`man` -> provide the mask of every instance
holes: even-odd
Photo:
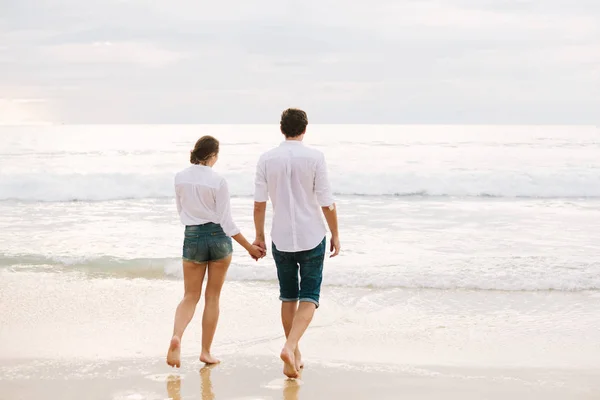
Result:
[[[303,366],[298,343],[308,327],[319,304],[323,265],[326,248],[326,229],[321,213],[325,217],[332,236],[330,244],[331,257],[338,256],[340,249],[336,208],[327,175],[327,167],[323,153],[302,144],[308,122],[306,113],[298,109],[287,109],[282,113],[280,127],[285,139],[281,145],[260,156],[256,172],[254,217],[256,232],[255,244],[266,250],[264,226],[265,222],[266,203],[270,197],[273,207],[273,216],[271,236],[273,257],[276,263],[280,292],[282,323],[287,340],[281,354],[284,365],[284,375],[295,379]]]

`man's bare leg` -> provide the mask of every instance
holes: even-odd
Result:
[[[181,363],[180,359],[181,339],[186,328],[194,315],[196,307],[201,295],[202,285],[207,267],[207,264],[199,264],[187,261],[183,261],[184,287],[184,296],[177,308],[175,316],[173,335],[170,344],[167,356],[167,365],[179,368]]]
[[[301,338],[310,324],[314,315],[316,308],[316,304],[309,302],[300,302],[289,334],[285,345],[280,356],[284,363],[284,374],[290,378],[296,378],[298,375],[295,358],[295,352],[298,347],[298,343]]]
[[[281,317],[286,339],[286,341],[292,328],[294,318],[296,314],[298,307],[298,302],[282,302],[281,311]],[[295,358],[295,365],[297,370],[303,369],[304,365],[302,361],[302,357],[298,346],[296,346],[296,350],[294,354]]]

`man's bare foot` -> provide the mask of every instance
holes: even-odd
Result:
[[[294,351],[295,363],[296,368],[298,371],[304,368],[304,362],[302,361],[302,357],[300,352],[297,347],[295,353]]]
[[[219,362],[221,361],[211,355],[210,352],[207,352],[203,351],[200,356],[200,361],[204,363],[209,365],[221,363]]]
[[[284,366],[283,373],[289,378],[298,378],[298,372],[296,368],[296,363],[295,359],[294,352],[284,347],[280,355],[281,360],[284,362]]]
[[[167,356],[167,364],[172,367],[180,368],[180,351],[181,345],[180,338],[174,335],[171,340],[170,345]]]

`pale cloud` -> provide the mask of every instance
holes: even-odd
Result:
[[[301,2],[227,0],[216,3],[203,0],[174,0],[170,2],[150,2],[143,0],[88,0],[22,0],[0,4],[0,92],[4,98],[47,98],[39,118],[81,123],[273,122],[282,108],[292,105],[306,108],[313,122],[364,123],[597,123],[600,97],[600,3],[594,0],[379,0],[366,3],[343,0],[309,0]]]
[[[103,41],[105,42],[81,43],[72,43],[46,46],[41,49],[41,56],[50,58],[54,62],[70,65],[75,64],[129,64],[138,65],[144,67],[165,67],[171,64],[174,64],[186,57],[185,54],[163,49],[150,43],[130,42],[115,42]]]

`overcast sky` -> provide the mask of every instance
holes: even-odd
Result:
[[[481,123],[600,124],[600,0],[306,0],[302,1],[262,0],[210,1],[196,0],[0,0],[0,123],[37,122],[90,123],[277,123],[281,110],[290,106],[305,108],[312,123]]]

